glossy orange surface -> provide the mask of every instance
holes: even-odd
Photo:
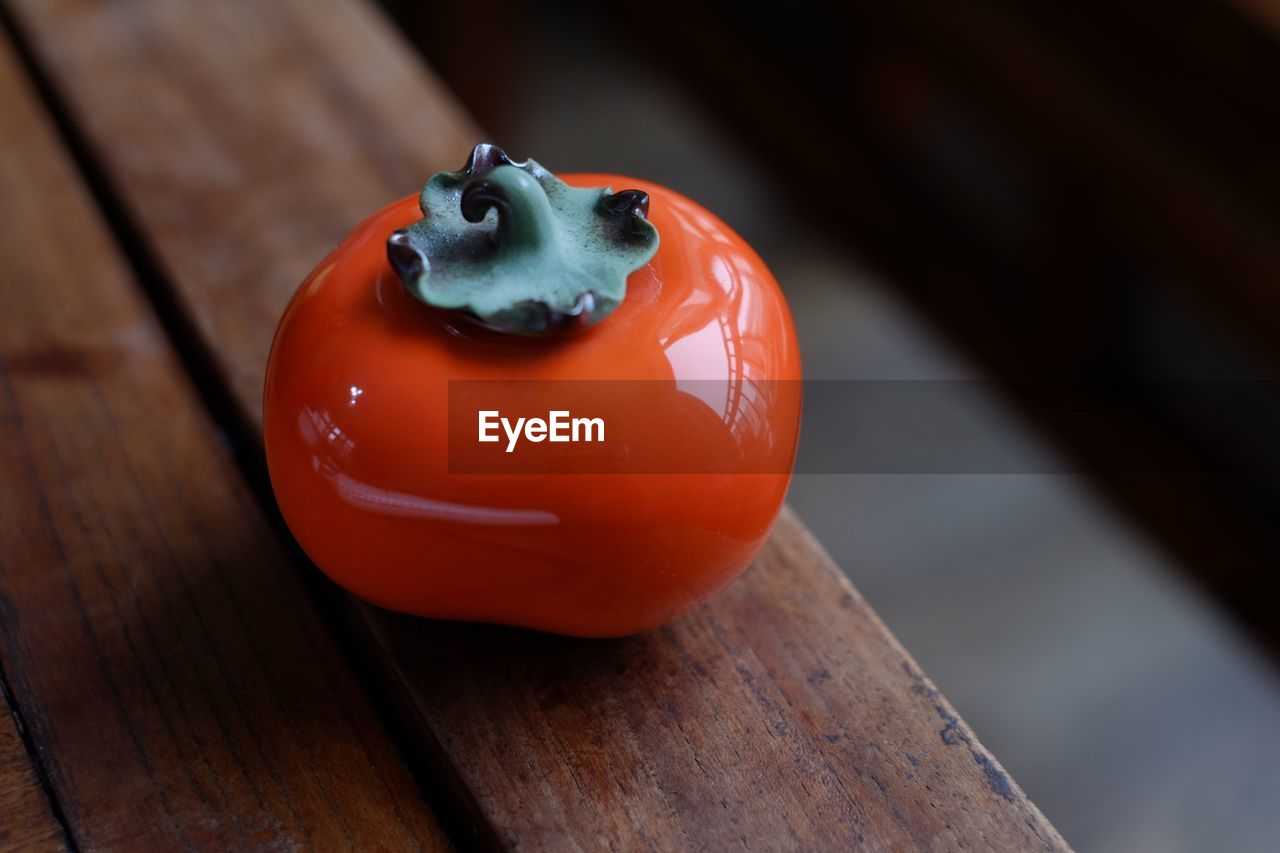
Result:
[[[672,423],[672,412],[690,410],[681,380],[718,380],[730,383],[801,379],[800,359],[790,314],[774,280],[757,255],[725,225],[694,202],[658,186],[613,175],[562,175],[573,185],[643,189],[651,195],[650,217],[662,241],[654,260],[629,276],[627,300],[596,327],[574,337],[540,341],[492,332],[419,302],[407,293],[385,259],[389,233],[421,217],[416,197],[402,199],[362,223],[303,283],[281,319],[268,367],[264,405],[266,449],[273,488],[285,519],[301,546],[321,569],[352,593],[390,609],[439,618],[496,622],[582,636],[618,636],[655,627],[696,605],[737,577],[754,559],[779,511],[788,483],[800,417],[798,394],[763,394],[751,408],[752,424],[743,429],[741,410]],[[781,454],[786,463],[768,473],[633,474],[621,462],[613,472],[587,474],[449,473],[448,404],[450,379],[660,380],[669,384],[672,407],[622,403],[614,417],[655,422],[650,439],[669,443],[674,457],[752,458]]]

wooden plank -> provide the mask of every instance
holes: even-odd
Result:
[[[625,641],[589,642],[490,627],[417,620],[356,605],[354,618],[379,650],[384,674],[484,841],[524,847],[841,847],[858,840],[872,847],[1060,849],[1064,842],[964,725],[794,517],[786,513],[759,563],[724,596],[667,628]],[[226,372],[239,405],[256,426],[262,373],[275,320],[300,278],[341,235],[375,207],[411,191],[433,170],[457,167],[478,137],[471,125],[375,14],[351,0],[317,0],[306,5],[233,2],[186,7],[180,16],[158,0],[110,6],[7,0],[115,189]],[[254,33],[253,40],[208,37],[220,31]]]
[[[236,311],[196,313],[197,329],[223,353],[230,380],[253,413],[259,413],[262,373],[272,334],[258,325],[242,325],[236,313],[258,317],[275,316],[300,279],[316,261],[315,248],[329,249],[353,226],[352,210],[370,212],[421,183],[422,163],[460,163],[461,140],[476,138],[477,132],[381,19],[355,3],[298,0],[196,4],[153,2],[89,4],[58,2],[13,5],[34,26],[68,27],[39,42],[40,53],[58,70],[94,64],[103,78],[67,94],[93,101],[98,89],[124,97],[99,110],[75,111],[94,139],[116,138],[118,158],[103,159],[110,180],[132,199],[150,199],[140,221],[152,235],[190,235],[210,227],[216,231],[189,252],[170,239],[155,243],[167,271],[193,272],[210,289],[201,299],[237,304]],[[183,198],[183,188],[194,180],[210,193],[198,199]]]
[[[0,461],[0,627],[0,659],[77,846],[119,849],[222,848],[304,845],[321,849],[447,847],[431,812],[239,475],[139,291],[6,45],[0,46],[0,256],[5,258],[6,285],[0,289]]]
[[[870,849],[992,847],[999,849],[1060,849],[1062,840],[959,718],[794,516],[786,513],[753,570],[709,606],[652,634],[619,641],[590,643],[526,632],[418,620],[369,611],[368,621],[413,700],[422,726],[433,731],[503,843],[554,849],[568,832],[585,849],[645,845],[655,849],[841,849],[856,841]]]
[[[67,846],[62,830],[54,816],[47,798],[42,790],[10,709],[4,702],[0,700],[0,850],[66,850]]]

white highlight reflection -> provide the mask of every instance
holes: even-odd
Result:
[[[435,500],[360,483],[342,472],[326,472],[342,499],[356,506],[390,515],[492,526],[546,526],[559,524],[559,517],[550,511],[531,509],[512,509],[470,506]]]

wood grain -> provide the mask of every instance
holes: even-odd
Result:
[[[508,847],[558,848],[568,835],[580,848],[726,849],[843,849],[855,842],[870,849],[1060,849],[1065,844],[964,724],[795,518],[786,513],[753,570],[712,604],[652,634],[610,642],[585,642],[522,631],[436,622],[369,612],[369,621],[425,727],[433,732],[469,788],[480,812]]]
[[[54,816],[47,798],[42,790],[10,709],[0,696],[0,849],[41,851],[66,850],[67,846],[61,829]]]
[[[728,594],[662,630],[627,640],[592,643],[500,628],[413,620],[354,604],[353,617],[388,685],[408,716],[424,750],[452,786],[480,841],[530,849],[827,848],[936,848],[1059,849],[1066,845],[947,704],[794,517],[786,513],[757,565]],[[300,278],[344,232],[375,208],[415,189],[434,170],[457,167],[478,137],[472,125],[372,12],[348,0],[316,0],[305,7],[234,2],[183,6],[180,15],[158,0],[124,6],[8,0],[105,173],[215,355],[248,422],[257,424],[261,376],[275,320]],[[255,33],[250,45],[208,36],[211,31]]]
[[[240,477],[84,190],[6,46],[0,43],[0,257],[5,258],[5,285],[0,291],[0,516],[0,661],[44,763],[74,843],[81,848],[142,849],[288,847],[401,849],[446,846],[433,816]],[[6,799],[1,825],[30,812]]]

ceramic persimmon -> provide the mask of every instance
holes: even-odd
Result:
[[[789,310],[771,274],[750,246],[708,211],[669,189],[629,178],[592,174],[555,176],[533,161],[515,162],[494,146],[480,145],[462,170],[432,176],[420,196],[397,201],[360,224],[302,283],[279,323],[266,375],[264,412],[267,459],[274,492],[290,531],[317,566],[347,590],[382,607],[429,617],[502,623],[579,636],[620,636],[656,627],[697,605],[743,573],[763,544],[782,505],[791,472],[800,418],[800,358]],[[508,419],[525,425],[513,447],[499,427],[508,412],[528,414],[532,405],[570,434],[569,409],[601,427],[590,448],[565,438],[542,441],[556,424],[530,417]],[[484,443],[484,423],[503,440]]]

